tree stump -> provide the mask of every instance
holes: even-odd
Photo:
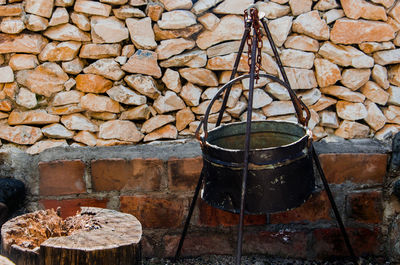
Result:
[[[139,243],[141,239],[142,231],[141,224],[134,216],[107,209],[88,207],[82,207],[81,213],[63,220],[53,210],[39,211],[17,217],[5,223],[2,228],[3,253],[18,265],[87,265],[91,264],[102,265],[135,265],[140,263],[141,256]]]
[[[0,257],[0,265],[16,265],[7,258],[2,256],[1,256]]]

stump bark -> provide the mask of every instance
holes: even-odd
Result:
[[[82,207],[80,214],[66,219],[65,221],[61,220],[61,229],[54,224],[58,222],[53,220],[49,224],[54,232],[37,247],[33,244],[23,243],[16,244],[16,239],[10,240],[13,234],[19,233],[23,216],[15,218],[4,224],[2,230],[3,252],[18,265],[101,265],[135,265],[140,263],[141,256],[140,243],[142,232],[142,228],[140,223],[134,216],[107,209],[96,208],[92,207]],[[19,218],[22,220],[14,220]]]

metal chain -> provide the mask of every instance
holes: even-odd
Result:
[[[258,10],[255,8],[251,8],[244,11],[244,17],[245,23],[250,20],[251,24],[251,25],[254,29],[255,33],[257,36],[257,44],[256,42],[257,48],[257,53],[255,67],[255,75],[256,83],[258,82],[259,78],[259,72],[261,68],[261,64],[262,56],[261,54],[263,45],[261,32],[261,28],[260,21],[258,15]],[[249,68],[250,68],[252,57],[250,52],[253,44],[252,42],[252,38],[251,34],[248,34],[246,42],[247,42],[248,48],[248,62]]]

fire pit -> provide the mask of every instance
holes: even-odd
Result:
[[[142,230],[141,224],[134,216],[107,209],[88,207],[84,207],[75,215],[64,220],[53,210],[43,210],[30,213],[14,218],[3,225],[1,232],[3,253],[18,265],[36,265],[40,264],[55,265],[104,264],[126,265],[131,264],[139,264],[141,257],[139,241],[141,240]]]

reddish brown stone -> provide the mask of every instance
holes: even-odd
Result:
[[[348,153],[349,154],[323,154],[319,155],[320,161],[328,182],[338,184],[348,181],[356,183],[370,184],[375,183],[382,183],[386,173],[387,159],[387,154],[376,154],[372,153],[364,154],[356,153],[352,154]]]
[[[324,220],[331,220],[330,213],[331,207],[327,195],[324,191],[320,191],[313,194],[304,204],[299,207],[292,210],[287,211],[279,213],[275,213],[270,215],[270,219],[271,223],[282,223],[305,222],[314,222]]]
[[[158,159],[140,159],[126,160],[117,158],[115,159],[92,160],[91,164],[92,186],[95,191],[110,191],[114,190],[121,191],[133,190],[146,191],[160,191],[161,177],[167,173],[164,167],[163,161]]]
[[[82,161],[78,160],[56,160],[58,161],[44,162],[39,162],[39,171],[40,179],[39,183],[40,187],[40,195],[44,196],[55,195],[55,196],[72,194],[85,193],[86,191],[86,185],[83,178],[85,170],[85,165]]]
[[[218,209],[210,206],[202,200],[199,200],[198,204],[199,206],[199,221],[200,225],[208,226],[212,227],[223,226],[237,226],[239,223],[239,214],[235,214]],[[245,225],[262,225],[266,224],[266,215],[245,215],[244,222]]]
[[[138,218],[138,219],[142,224],[144,228],[174,228],[181,227],[186,216],[184,210],[187,204],[187,200],[175,197],[177,196],[160,198],[142,195],[143,196],[120,196],[120,211],[131,214]]]
[[[198,157],[194,158],[170,158],[168,161],[168,171],[169,189],[175,191],[190,191],[194,189],[196,185],[202,169],[203,164],[202,157]]]
[[[348,195],[347,200],[347,213],[349,217],[358,222],[369,223],[381,223],[383,215],[382,196],[381,192],[377,191],[373,191],[371,192],[356,192]]]
[[[46,209],[57,209],[57,207],[61,207],[60,212],[62,218],[64,218],[75,215],[77,211],[79,211],[81,206],[82,207],[92,207],[107,208],[107,205],[108,199],[85,198],[81,199],[76,199],[54,200],[42,200],[38,202]]]
[[[313,243],[312,248],[315,256],[320,259],[323,259],[341,256],[350,256],[344,242],[343,237],[339,229],[335,227],[336,228],[324,228],[313,230]],[[382,243],[379,240],[380,230],[377,228],[371,230],[366,228],[346,228],[348,235],[356,256],[377,255],[380,251],[379,249]]]

